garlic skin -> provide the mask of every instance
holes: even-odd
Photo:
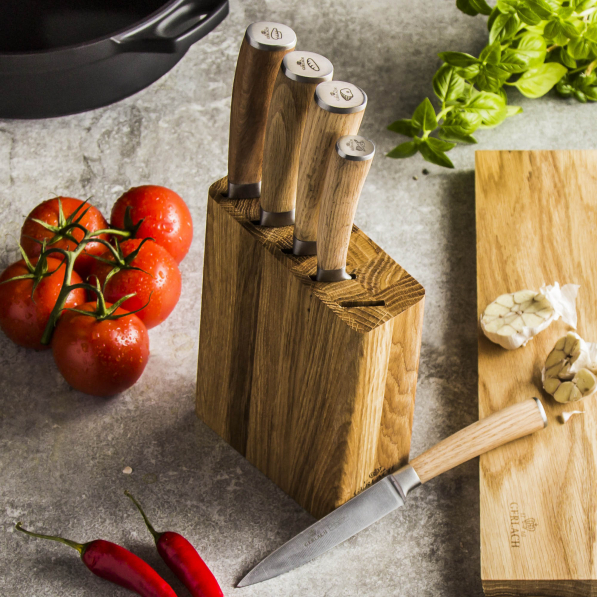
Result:
[[[595,359],[595,345],[587,344],[577,333],[570,332],[565,336],[559,339],[547,358],[542,373],[543,386],[546,392],[552,395],[557,402],[564,403],[574,402],[597,393],[597,363]]]
[[[554,285],[542,286],[540,291],[526,290],[501,295],[487,306],[480,319],[480,324],[484,334],[493,342],[508,350],[512,350],[524,345],[552,323],[561,317],[571,327],[576,328],[577,321],[576,306],[576,297],[579,289],[578,285],[569,284],[560,288],[559,283],[555,281]]]

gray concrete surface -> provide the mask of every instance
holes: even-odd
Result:
[[[232,15],[214,32],[195,46],[175,69],[150,88],[121,103],[85,114],[44,121],[0,121],[0,264],[3,268],[18,258],[16,244],[23,218],[35,204],[55,193],[89,198],[106,213],[123,190],[142,183],[164,184],[176,190],[187,200],[194,218],[195,236],[191,252],[182,265],[184,284],[181,302],[167,323],[151,331],[151,360],[143,377],[130,391],[110,400],[92,398],[70,389],[54,368],[51,353],[25,352],[0,335],[0,596],[76,596],[117,597],[128,593],[92,576],[66,547],[25,538],[12,529],[17,519],[36,530],[53,531],[81,541],[102,537],[128,546],[153,564],[182,595],[187,594],[155,553],[139,516],[121,492],[128,487],[145,505],[157,528],[182,531],[195,545],[220,580],[226,595],[265,596],[480,596],[478,465],[474,461],[442,476],[414,494],[406,508],[391,515],[318,560],[290,574],[260,585],[236,591],[234,584],[265,555],[311,523],[312,518],[197,419],[193,412],[206,198],[209,184],[225,174],[230,96],[237,51],[246,25],[264,17],[290,24],[298,34],[300,47],[326,54],[335,64],[337,78],[356,82],[370,95],[362,132],[376,142],[379,150],[364,190],[355,222],[424,285],[427,291],[425,323],[412,452],[417,453],[477,418],[475,284],[474,147],[452,151],[456,171],[447,171],[416,158],[400,162],[382,157],[400,138],[384,129],[395,118],[406,117],[431,89],[431,78],[439,63],[436,53],[445,49],[479,52],[486,38],[484,19],[466,17],[457,11],[452,0],[371,0],[367,2],[320,0],[232,0]],[[480,148],[591,148],[597,134],[596,107],[550,97],[534,101],[511,95],[526,111],[495,130],[480,133]],[[125,465],[133,468],[131,476],[121,473]]]

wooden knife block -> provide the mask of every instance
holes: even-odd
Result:
[[[226,178],[209,188],[198,365],[197,414],[204,422],[314,516],[321,517],[347,501],[376,480],[408,462],[420,350],[425,289],[355,226],[348,254],[347,271],[356,275],[355,280],[329,284],[313,282],[317,258],[292,256],[292,227],[266,228],[259,226],[259,200],[228,200],[225,196]]]

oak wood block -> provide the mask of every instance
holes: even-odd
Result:
[[[346,269],[357,278],[334,284],[313,282],[317,258],[292,256],[292,227],[266,228],[253,223],[260,217],[258,199],[234,201],[222,196],[227,184],[225,178],[212,186],[209,193],[198,369],[197,413],[206,423],[316,517],[327,514],[374,481],[408,462],[421,338],[425,289],[357,228],[353,228]]]
[[[597,594],[597,501],[596,484],[597,436],[597,402],[593,397],[568,405],[558,403],[542,390],[540,371],[556,340],[567,332],[568,327],[559,320],[526,345],[510,352],[490,342],[479,332],[479,416],[484,416],[529,396],[542,396],[550,424],[545,431],[481,456],[480,462],[481,532],[481,572],[486,595],[583,597]],[[500,294],[521,289],[538,289],[544,283],[581,284],[577,304],[579,319],[578,333],[588,341],[597,341],[597,252],[593,247],[597,226],[597,151],[481,151],[476,154],[477,280],[478,315]],[[556,418],[566,410],[584,410],[563,425]]]

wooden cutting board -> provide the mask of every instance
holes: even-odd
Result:
[[[543,363],[556,342],[569,328],[559,320],[525,346],[510,352],[487,340],[479,330],[479,414],[480,418],[527,397],[539,396],[546,408],[549,424],[547,429],[480,457],[481,572],[486,595],[556,596],[561,597],[597,595],[597,396],[562,406],[542,390],[540,374]],[[581,286],[577,301],[579,334],[588,341],[597,341],[597,151],[481,151],[476,154],[477,285],[478,315],[500,294],[525,289],[539,289],[543,283],[575,283]],[[558,414],[574,410],[585,411],[563,424],[558,421]]]

